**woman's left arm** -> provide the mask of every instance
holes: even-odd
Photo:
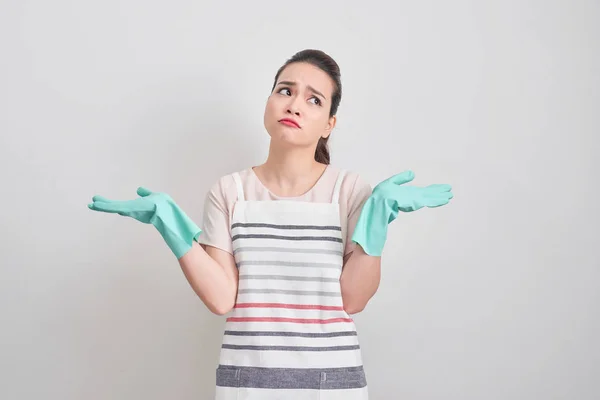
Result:
[[[437,207],[447,204],[453,197],[450,184],[438,184],[430,185],[424,188],[404,185],[414,179],[414,174],[411,170],[395,175],[378,184],[366,199],[360,202],[360,206],[353,211],[360,210],[358,220],[352,228],[351,240],[356,245],[349,257],[344,257],[344,265],[340,280],[343,304],[345,311],[349,314],[357,313],[363,310],[368,302],[378,289],[380,280],[381,266],[380,262],[382,252],[387,236],[388,224],[394,220],[400,211],[407,212],[415,211],[423,207]],[[356,198],[363,199],[368,193],[366,185],[362,185],[363,189]]]
[[[362,247],[357,243],[353,252],[345,257],[343,270],[340,278],[342,298],[345,311],[349,314],[355,314],[361,312],[376,292],[379,286],[381,273],[381,256],[371,256],[365,253]]]

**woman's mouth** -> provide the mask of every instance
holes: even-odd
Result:
[[[299,124],[295,122],[296,121],[290,119],[284,118],[285,119],[281,119],[279,122],[288,126],[296,128],[300,128]]]

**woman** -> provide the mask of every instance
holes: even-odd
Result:
[[[350,315],[361,311],[378,288],[380,277],[380,258],[386,238],[388,224],[395,219],[399,211],[413,211],[422,207],[436,207],[447,203],[452,197],[449,185],[433,185],[423,188],[401,185],[414,179],[410,170],[381,182],[374,190],[355,173],[342,171],[330,166],[327,141],[336,123],[336,114],[341,98],[340,71],[335,61],[321,51],[305,50],[296,54],[278,70],[264,115],[264,125],[271,138],[268,159],[261,165],[222,177],[210,190],[205,203],[203,230],[196,226],[168,195],[138,188],[139,199],[115,202],[96,195],[89,207],[94,210],[121,214],[155,226],[177,258],[190,285],[210,310],[219,315],[228,314],[216,379],[216,399],[368,399],[367,385],[355,326]]]

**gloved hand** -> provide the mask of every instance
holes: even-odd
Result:
[[[450,184],[434,184],[426,187],[406,186],[401,185],[414,180],[414,173],[406,170],[383,181],[376,186],[364,205],[353,233],[352,240],[360,245],[368,255],[381,256],[386,239],[388,224],[395,220],[399,211],[408,212],[415,211],[423,207],[437,207],[447,204],[453,197]]]
[[[154,225],[178,260],[191,249],[193,240],[197,240],[201,230],[179,207],[170,196],[164,193],[156,193],[140,186],[136,192],[140,197],[133,200],[117,201],[98,196],[93,196],[93,202],[87,205],[92,210],[110,213],[116,213],[123,216],[131,217],[141,222]]]

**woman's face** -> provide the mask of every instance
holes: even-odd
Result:
[[[334,84],[329,76],[319,68],[307,63],[294,63],[289,65],[282,71],[272,92],[267,101],[264,117],[264,125],[272,140],[296,146],[315,147],[320,137],[328,137],[335,124],[336,118],[329,115]]]

